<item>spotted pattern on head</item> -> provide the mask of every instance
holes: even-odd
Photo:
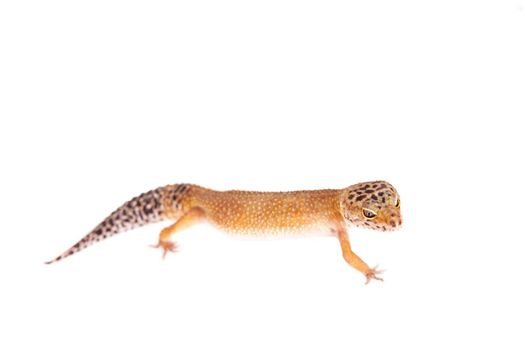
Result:
[[[399,196],[395,188],[387,182],[383,181],[375,181],[356,184],[347,188],[342,192],[341,207],[344,218],[350,224],[357,226],[369,228],[377,230],[388,231],[396,229],[402,224],[402,218],[400,208],[395,205],[399,203]]]
[[[167,216],[176,216],[181,210],[181,201],[192,185],[182,184],[162,187],[149,191],[138,196],[125,203],[112,213],[89,233],[69,249],[61,255],[47,263],[55,262],[74,254],[82,250],[95,243],[110,237],[116,234],[123,232],[151,223],[159,222]]]

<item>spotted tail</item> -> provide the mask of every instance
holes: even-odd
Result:
[[[123,232],[152,223],[158,222],[168,218],[177,219],[183,212],[182,200],[192,185],[180,184],[182,185],[171,185],[162,187],[149,191],[138,196],[125,203],[117,209],[98,225],[89,233],[74,245],[62,254],[56,258],[45,263],[50,264],[56,262],[80,251],[95,243],[114,235]]]

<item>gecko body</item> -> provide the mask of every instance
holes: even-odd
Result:
[[[207,221],[222,230],[233,234],[248,235],[286,235],[328,234],[338,238],[344,258],[347,263],[365,275],[367,283],[372,279],[382,280],[378,275],[380,271],[369,267],[351,248],[346,227],[356,226],[383,231],[390,231],[399,228],[402,223],[399,195],[394,187],[385,181],[373,181],[353,185],[339,190],[321,190],[282,192],[217,191],[194,185],[186,184],[168,185],[142,194],[123,204],[79,241],[59,256],[47,263],[56,262],[76,253],[95,243],[118,233],[124,232],[140,226],[165,220],[171,220],[175,222],[162,230],[156,247],[162,249],[163,256],[176,250],[176,245],[171,239],[172,235],[200,221]]]

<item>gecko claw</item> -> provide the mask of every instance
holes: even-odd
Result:
[[[377,267],[379,266],[375,266],[367,271],[365,274],[366,280],[365,285],[366,285],[373,279],[381,281],[385,281],[382,278],[377,276],[378,275],[384,272],[384,270],[377,270]]]
[[[158,244],[154,245],[150,245],[150,247],[155,248],[161,248],[163,251],[162,257],[163,259],[165,258],[167,253],[170,252],[174,253],[177,252],[177,246],[175,242],[167,241],[159,241]]]

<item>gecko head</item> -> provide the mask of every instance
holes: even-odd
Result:
[[[400,197],[394,187],[387,182],[383,181],[375,181],[356,184],[347,188],[343,192],[341,200],[341,209],[344,217],[348,224],[361,227],[384,231],[392,231],[398,229],[402,223],[402,218],[400,210]]]

